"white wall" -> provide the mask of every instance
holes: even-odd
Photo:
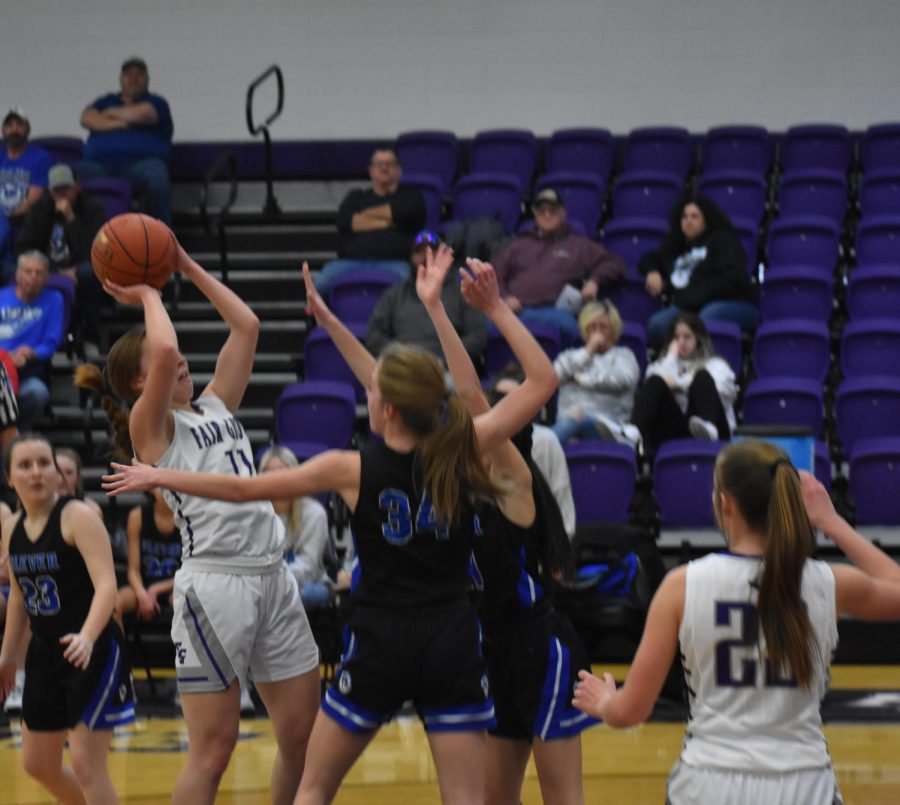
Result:
[[[560,0],[255,0],[7,0],[0,37],[0,107],[20,102],[30,113],[35,134],[77,133],[80,110],[97,95],[116,88],[119,64],[127,55],[140,54],[150,63],[151,87],[171,101],[178,140],[247,139],[243,96],[250,81],[274,62],[281,66],[286,80],[286,111],[272,129],[275,139],[390,137],[403,130],[430,127],[451,129],[464,136],[494,126],[523,126],[542,136],[563,125],[602,125],[620,134],[638,125],[681,124],[696,132],[726,122],[754,122],[779,131],[796,122],[838,121],[854,128],[900,118],[900,4],[895,0],[650,0]]]

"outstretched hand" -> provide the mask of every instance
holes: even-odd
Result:
[[[502,303],[496,275],[491,264],[474,258],[468,258],[466,261],[468,269],[461,269],[462,284],[461,289],[464,298],[469,305],[489,315],[491,310]]]
[[[811,523],[815,528],[823,529],[829,518],[835,516],[836,512],[830,496],[826,488],[813,474],[801,470],[799,472],[801,483],[801,489],[805,506]]]
[[[605,708],[616,693],[616,685],[613,675],[607,672],[600,679],[587,671],[581,670],[579,674],[579,682],[576,686],[572,703],[579,710],[595,718],[602,719]]]
[[[312,280],[308,264],[305,260],[302,269],[306,292],[306,315],[315,317],[317,323],[322,324],[324,319],[331,315],[331,312],[323,299],[315,287]]]
[[[102,284],[107,293],[113,297],[116,301],[124,305],[141,306],[147,293],[151,293],[161,295],[160,291],[146,284],[138,284],[123,286],[106,279]]]
[[[416,289],[419,297],[426,308],[433,306],[440,302],[443,286],[447,273],[454,261],[454,254],[452,248],[442,242],[434,252],[429,246],[426,252],[426,263],[417,267]]]
[[[157,469],[151,465],[141,463],[136,458],[130,466],[116,463],[111,463],[114,473],[102,476],[101,486],[106,492],[109,497],[114,497],[124,492],[135,491],[147,491],[159,486],[156,476]]]

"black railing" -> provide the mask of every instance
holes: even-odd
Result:
[[[200,215],[202,227],[206,233],[210,233],[214,223],[217,229],[221,271],[223,282],[228,283],[228,258],[225,225],[229,211],[237,199],[238,189],[237,164],[235,156],[230,152],[222,152],[217,158],[206,174],[201,188],[200,207]],[[227,178],[229,185],[229,191],[228,198],[213,218],[208,211],[210,189],[213,182],[226,166],[228,170]]]
[[[284,83],[282,71],[277,65],[272,65],[255,80],[249,86],[246,99],[246,116],[248,128],[251,135],[255,136],[261,132],[264,138],[267,193],[263,211],[267,216],[277,217],[281,211],[274,194],[273,184],[272,150],[269,126],[282,112],[284,101]],[[255,123],[253,113],[253,99],[256,89],[272,75],[276,77],[277,85],[277,100],[275,109],[259,126]]]

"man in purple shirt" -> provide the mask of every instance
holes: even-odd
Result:
[[[594,299],[612,283],[625,275],[626,266],[623,260],[596,242],[573,231],[566,221],[566,211],[560,194],[552,188],[545,188],[535,198],[533,204],[535,227],[519,236],[493,258],[492,263],[496,272],[502,296],[523,321],[553,324],[560,330],[563,348],[570,345],[579,335],[576,317],[577,311],[582,302]]]

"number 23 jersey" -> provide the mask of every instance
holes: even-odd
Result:
[[[783,772],[827,766],[830,760],[821,727],[820,704],[828,685],[830,660],[837,643],[837,631],[834,574],[825,562],[806,560],[800,589],[814,632],[814,674],[810,689],[800,687],[786,672],[776,670],[765,661],[764,640],[757,620],[757,585],[762,569],[762,558],[720,552],[687,564],[684,611],[679,636],[691,708],[681,760],[689,765],[763,772]]]
[[[270,501],[232,502],[201,498],[163,489],[164,498],[173,512],[182,540],[182,562],[195,559],[215,564],[225,571],[230,567],[265,567],[281,560],[284,528]],[[201,395],[188,410],[173,410],[175,429],[173,440],[155,466],[197,472],[252,476],[256,474],[250,442],[241,424],[220,399],[211,395]]]

